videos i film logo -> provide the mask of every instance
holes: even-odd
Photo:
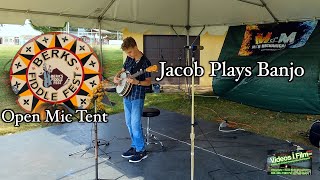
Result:
[[[18,96],[18,103],[26,112],[33,112],[39,106],[44,103],[57,104],[62,104],[71,109],[85,109],[90,105],[90,100],[88,95],[92,93],[93,89],[97,87],[101,80],[101,70],[99,61],[92,48],[80,39],[72,35],[63,33],[48,33],[34,38],[27,42],[19,51],[16,55],[12,63],[10,71],[10,77],[12,89]]]

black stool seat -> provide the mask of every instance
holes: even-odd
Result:
[[[145,108],[144,107],[142,116],[145,117],[154,117],[159,115],[160,114],[160,110],[155,108]]]

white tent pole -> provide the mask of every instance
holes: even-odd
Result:
[[[103,75],[103,61],[102,46],[102,40],[101,29],[101,25],[103,17],[105,14],[110,8],[114,3],[117,0],[112,0],[112,1],[107,4],[109,5],[107,5],[99,16],[98,18],[99,28],[99,32],[100,48],[100,55],[101,67],[101,71]]]
[[[64,32],[69,34],[69,22],[66,22],[65,30],[66,31]]]
[[[101,67],[101,71],[103,75],[103,61],[102,46],[102,42],[101,27],[101,20],[100,19],[98,20],[99,24],[99,33],[100,47],[100,55]]]
[[[277,24],[279,21],[275,16],[270,9],[266,4],[264,1],[265,0],[260,0],[260,1],[263,5],[264,9],[265,7],[268,12],[272,17]]]
[[[259,3],[252,2],[245,0],[238,0],[238,1],[250,4],[262,7],[264,7],[263,4],[259,4]]]
[[[252,2],[245,0],[238,0],[238,1],[254,5],[262,7],[264,7],[272,17],[277,24],[279,21],[272,12],[271,10],[266,4],[264,0],[260,0],[261,4],[253,2]]]
[[[99,17],[97,18],[102,19],[106,12],[109,10],[116,0],[112,0],[112,1],[107,4],[109,5],[107,5],[99,16]]]
[[[194,143],[194,136],[195,138],[194,129],[194,74],[192,77],[192,83],[191,81],[192,87],[192,95],[191,112],[191,131],[190,135],[191,145],[191,180],[194,180]],[[187,24],[186,28],[187,32],[187,46],[189,46],[190,40],[189,36],[190,36],[190,0],[188,0],[187,17]],[[189,59],[190,59],[189,55],[190,49],[188,48],[189,50],[187,54],[187,60],[189,66]],[[190,88],[188,86],[188,98],[189,96],[189,90]],[[192,68],[193,66],[193,62],[191,62],[192,64]],[[187,84],[189,84],[188,82]]]
[[[194,75],[192,75],[192,79],[191,81],[192,87],[191,85],[192,90],[191,91],[192,95],[191,116],[191,131],[190,135],[191,143],[191,180],[195,179],[194,178],[194,147],[195,143],[194,141],[195,137],[194,128]],[[194,57],[192,57],[192,62],[191,60],[192,66],[193,69],[194,67],[194,63],[193,65],[194,59]]]
[[[191,143],[191,180],[195,179],[194,178],[194,161],[195,163],[194,157],[195,137],[194,126],[196,125],[195,121],[195,117],[194,113],[195,109],[194,95],[195,91],[194,83],[195,79],[195,75],[194,74],[192,75],[191,84],[192,84],[191,89],[191,95],[192,93],[191,100],[192,104],[191,105],[192,109],[191,110],[191,131],[190,135]],[[192,48],[188,48],[191,49],[192,57],[191,59],[192,69],[194,69],[195,55],[194,49],[191,47]],[[196,38],[191,45],[192,46],[193,46],[194,43],[201,34],[205,28],[205,25],[199,34]],[[189,29],[188,32],[187,30],[188,34],[189,34]],[[188,45],[189,47],[189,43],[188,41]],[[188,54],[189,56],[189,51]],[[201,50],[200,48],[199,50]]]
[[[185,81],[186,91],[189,99],[190,95],[190,90],[189,77],[185,76]],[[189,64],[190,58],[190,53],[189,49],[186,53],[186,66],[188,67],[190,63]],[[190,44],[190,40],[189,29],[187,29],[187,34],[186,32],[187,38],[186,36],[187,40],[187,46],[191,45]]]
[[[186,33],[187,37],[186,35],[187,41],[187,46],[191,45],[190,44],[190,27],[191,29],[190,24],[190,0],[188,0],[187,11],[187,25],[185,27],[187,31]],[[186,89],[188,97],[189,100],[190,94],[190,90],[189,77],[185,77],[185,81]],[[190,52],[188,49],[186,56],[186,65],[187,67],[190,66]]]

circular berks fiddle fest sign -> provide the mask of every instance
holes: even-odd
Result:
[[[17,103],[27,112],[33,112],[39,106],[44,103],[57,104],[62,104],[71,109],[86,109],[90,103],[90,98],[89,96],[101,81],[101,70],[99,60],[91,47],[80,39],[72,35],[64,33],[48,33],[36,37],[27,42],[17,53],[11,65],[10,74],[11,85],[14,93],[18,95]]]

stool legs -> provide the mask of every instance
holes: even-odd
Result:
[[[147,146],[150,144],[160,144],[163,150],[164,150],[164,147],[162,142],[154,135],[150,133],[151,128],[150,127],[150,117],[147,117],[147,129],[146,138],[146,142]],[[150,138],[154,139],[152,140],[154,141],[150,141]]]

